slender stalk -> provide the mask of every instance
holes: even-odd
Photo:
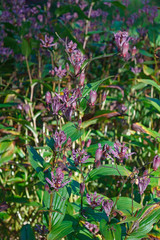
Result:
[[[89,37],[87,36],[89,27],[90,25],[90,21],[88,20],[86,20],[85,34],[85,37],[83,45],[83,49],[85,49],[87,42]],[[92,10],[94,3],[93,1],[90,6],[88,14],[88,18],[90,18]]]
[[[133,215],[133,182],[131,186],[131,191],[132,203],[132,217]]]
[[[51,231],[52,225],[52,208],[54,193],[51,193],[50,196],[50,202],[49,215],[49,233]]]

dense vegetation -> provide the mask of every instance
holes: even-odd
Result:
[[[106,0],[71,0],[49,1],[1,0],[0,7],[0,141],[0,240],[15,239],[27,240],[40,239],[56,240],[61,239],[69,240],[94,239],[121,240],[160,239],[160,98],[160,20],[159,1],[139,0],[124,0],[120,1]]]

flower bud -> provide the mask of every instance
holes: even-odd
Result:
[[[67,141],[66,146],[70,146],[72,143],[72,141],[70,137],[69,137]]]
[[[97,98],[97,92],[92,90],[91,89],[90,96],[90,103],[93,107],[95,103]]]
[[[153,167],[154,171],[156,171],[160,165],[160,156],[156,155],[153,160]]]
[[[82,123],[82,120],[80,118],[78,121],[78,127],[80,127]]]
[[[45,96],[46,103],[49,104],[51,100],[51,93],[48,91]]]
[[[55,72],[53,69],[48,72],[53,76],[54,76]]]
[[[86,145],[87,149],[89,147],[91,143],[91,139],[89,139]]]
[[[85,190],[85,184],[84,183],[80,183],[80,194],[83,194]]]
[[[72,104],[72,106],[74,109],[75,110],[76,109],[76,105],[77,105],[75,100]]]
[[[85,75],[83,72],[80,74],[80,78],[79,85],[82,86],[84,85]]]
[[[66,71],[69,71],[69,64],[67,62],[65,66]]]
[[[66,163],[67,159],[65,155],[63,155],[63,162]]]
[[[103,103],[106,99],[106,95],[107,96],[106,92],[104,91],[102,95],[102,101]]]
[[[135,55],[137,52],[137,50],[135,46],[134,46],[132,50],[132,56],[136,56]]]
[[[101,144],[98,144],[99,147],[98,148],[96,151],[95,155],[95,159],[96,163],[98,160],[99,162],[102,156],[103,151],[101,147]]]
[[[79,75],[80,70],[80,66],[78,65],[76,65],[75,68],[75,75]]]
[[[126,42],[123,44],[122,51],[122,56],[125,57],[127,56],[129,48],[129,44],[130,43]]]

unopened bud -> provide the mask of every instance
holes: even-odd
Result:
[[[83,72],[80,74],[80,78],[79,85],[82,86],[84,85],[85,75]]]
[[[107,93],[104,91],[102,95],[102,101],[103,103],[106,99]]]
[[[69,71],[69,64],[67,62],[65,66],[66,71]]]
[[[75,68],[75,75],[79,75],[80,70],[80,66],[78,65],[76,65]]]
[[[91,89],[90,96],[90,103],[93,107],[95,103],[97,98],[97,92],[92,90]]]
[[[137,48],[134,46],[132,50],[132,56],[136,56],[135,55],[137,52]]]
[[[101,147],[101,144],[98,144],[99,147],[98,148],[96,151],[95,156],[95,161],[100,161],[100,160],[102,156],[103,151]]]
[[[89,147],[91,143],[91,139],[89,139],[86,145],[87,149]]]
[[[55,72],[53,69],[48,72],[53,76],[54,76]]]
[[[72,106],[74,109],[75,110],[76,109],[76,105],[77,105],[75,100],[72,104]]]
[[[129,48],[129,44],[130,43],[126,42],[123,44],[122,51],[122,56],[125,57],[127,56]]]
[[[82,120],[80,118],[78,121],[78,127],[80,127],[82,123]]]
[[[153,169],[156,171],[160,165],[160,156],[156,155],[153,160]]]
[[[71,138],[69,137],[67,141],[66,146],[71,146],[72,142]]]
[[[26,114],[28,114],[30,109],[29,104],[25,104],[24,107],[24,111],[25,109]]]
[[[63,162],[66,163],[67,159],[65,155],[63,155]]]
[[[48,91],[45,96],[46,103],[49,104],[51,100],[51,93]]]

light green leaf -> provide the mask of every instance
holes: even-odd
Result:
[[[132,173],[129,170],[122,166],[109,164],[105,164],[107,165],[104,165],[98,168],[91,170],[86,180],[88,183],[88,181],[92,181],[94,180],[102,177],[114,175],[115,176],[128,176]]]

